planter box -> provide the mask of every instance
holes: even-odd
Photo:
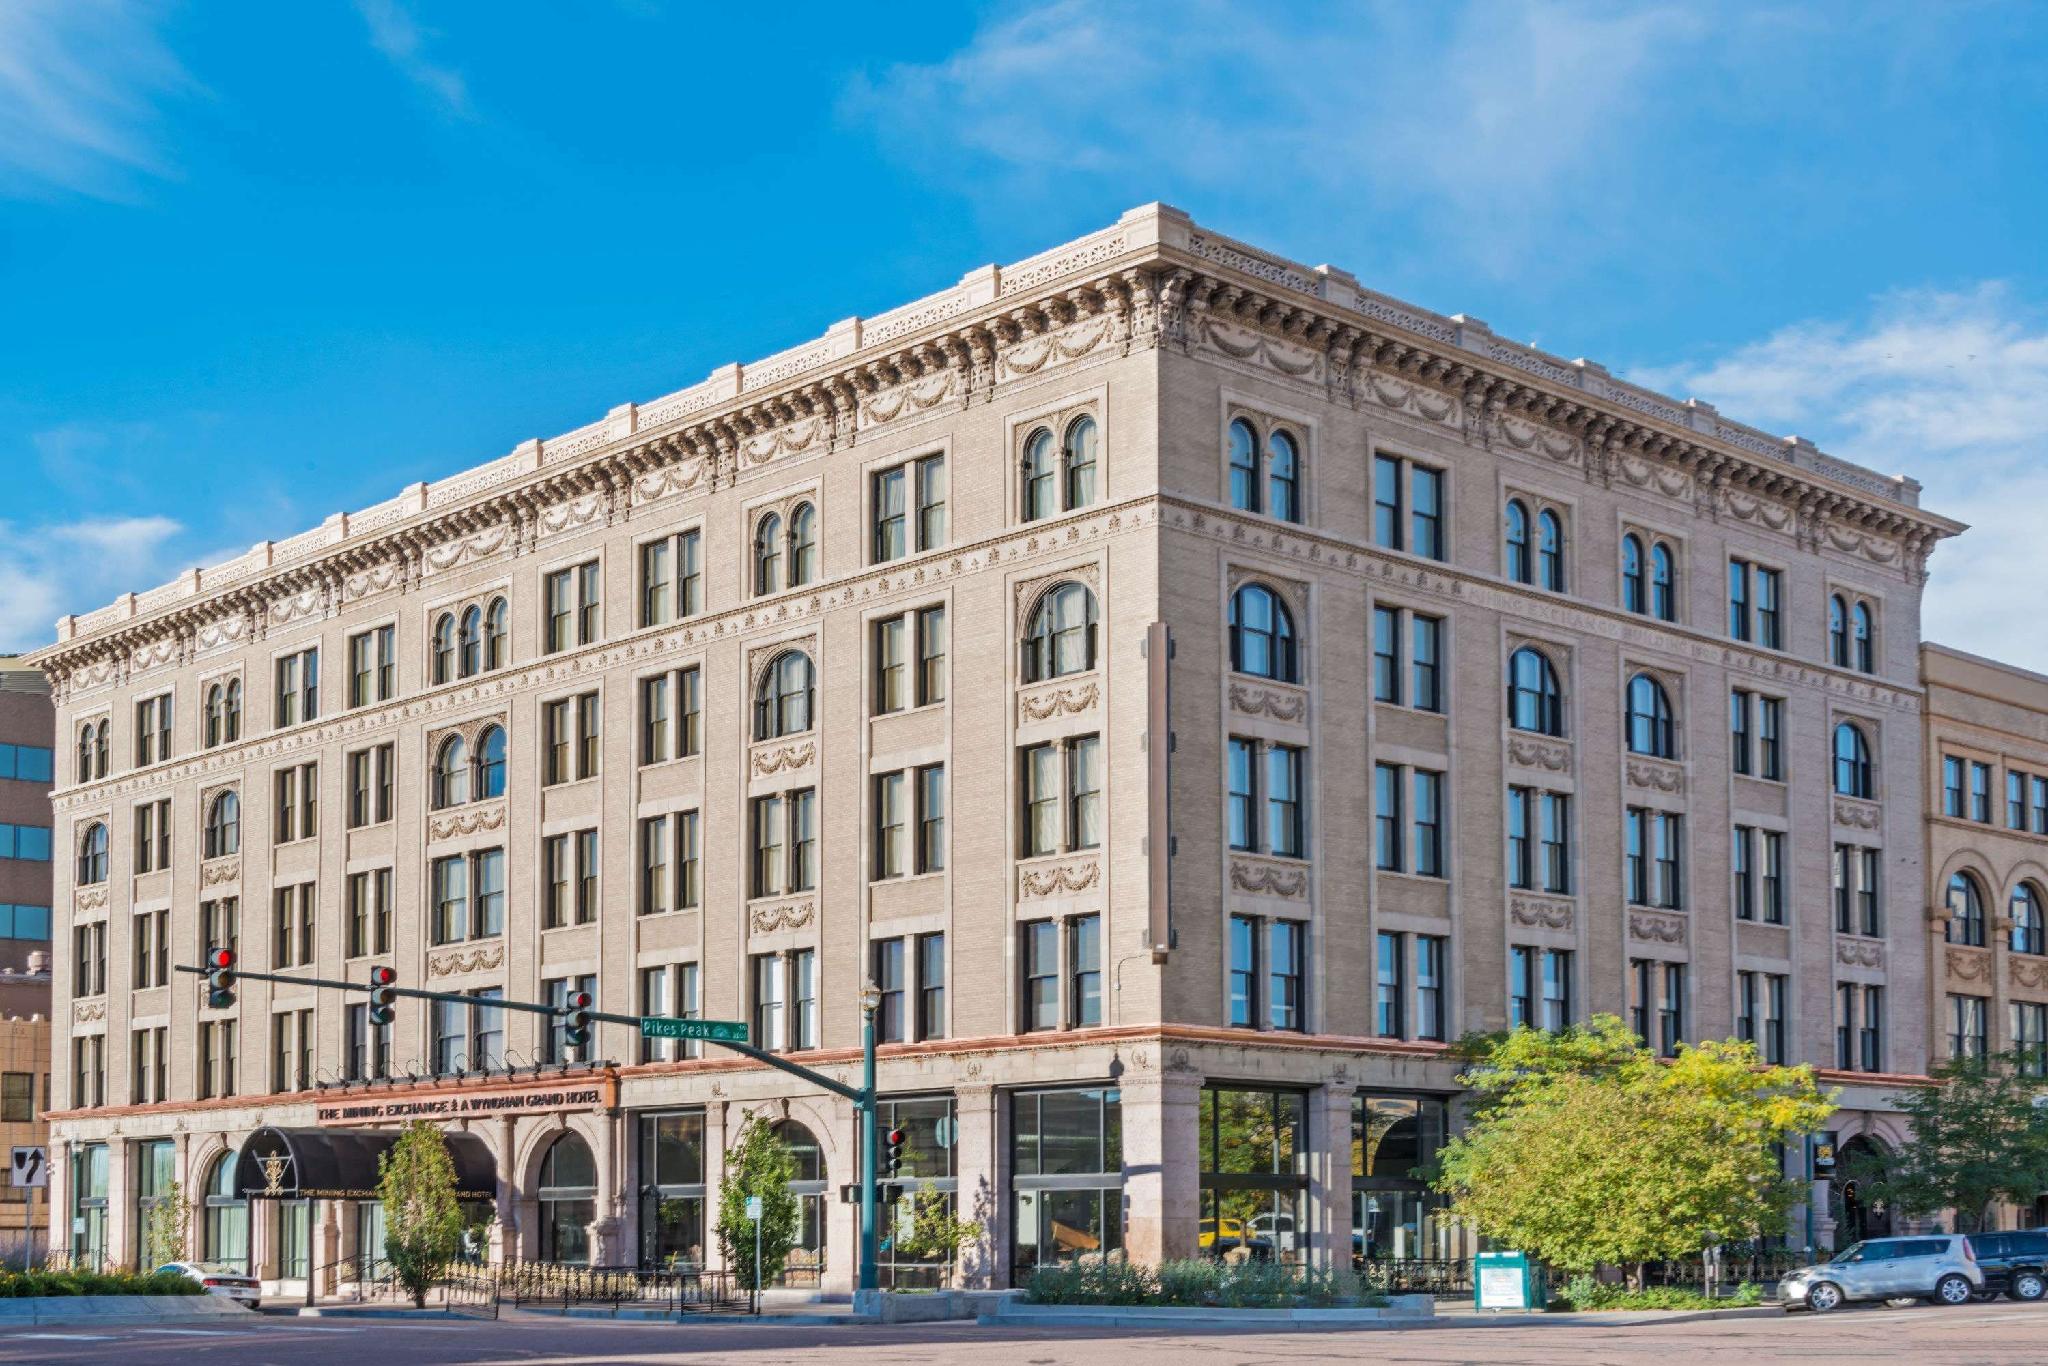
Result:
[[[191,1322],[250,1316],[255,1312],[233,1301],[214,1295],[90,1295],[0,1298],[0,1331],[48,1323],[95,1321],[144,1322]]]
[[[876,1322],[887,1323],[911,1323],[977,1319],[1000,1312],[1008,1305],[1020,1302],[1023,1292],[1018,1290],[949,1290],[915,1293],[884,1291],[855,1291],[853,1305],[856,1314]]]
[[[995,1312],[983,1314],[979,1321],[986,1325],[1098,1326],[1103,1327],[1154,1327],[1171,1324],[1251,1326],[1332,1325],[1411,1322],[1434,1317],[1434,1300],[1424,1295],[1391,1296],[1386,1308],[1290,1308],[1276,1309],[1026,1304],[1021,1299],[1003,1303]]]

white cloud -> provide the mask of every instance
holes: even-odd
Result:
[[[137,175],[163,177],[174,169],[155,135],[157,99],[193,88],[193,83],[156,32],[158,6],[145,3],[123,4],[110,0],[9,0],[0,6],[0,194],[29,196],[71,191],[115,200],[127,194]]]
[[[51,642],[58,616],[95,610],[126,591],[140,591],[169,581],[186,566],[174,552],[185,527],[170,518],[154,515],[82,520],[45,526],[23,526],[0,523],[0,651],[23,651]]]
[[[464,75],[454,68],[430,59],[426,49],[434,31],[422,28],[411,12],[395,0],[356,0],[356,7],[369,28],[372,46],[392,63],[399,72],[434,98],[447,112],[467,118],[472,112]]]
[[[1904,291],[1883,297],[1858,319],[1800,322],[1716,359],[1638,372],[1633,378],[1673,393],[1696,394],[1738,418],[1775,430],[1795,430],[1847,460],[1921,480],[1923,506],[1969,523],[1972,529],[1937,549],[1923,609],[1923,637],[2048,672],[2048,636],[2031,629],[2048,569],[2048,338],[2048,311],[2027,306],[1998,283],[1956,291]]]
[[[1480,265],[1505,272],[1535,253],[1562,221],[1579,233],[1609,231],[1613,190],[1589,198],[1587,181],[1608,182],[1635,142],[1662,82],[1686,58],[1714,59],[1717,23],[1676,4],[1632,10],[1526,3],[1415,11],[1402,6],[1296,7],[1213,0],[1170,6],[1057,0],[986,25],[961,49],[933,64],[900,64],[851,83],[842,110],[931,174],[958,175],[951,145],[986,163],[1003,184],[986,196],[1012,212],[1077,172],[1112,177],[1131,188],[1130,200],[1192,192],[1236,199],[1231,220],[1266,242],[1299,240],[1303,204],[1324,221],[1380,215],[1391,205],[1419,211],[1437,248],[1453,244]]]

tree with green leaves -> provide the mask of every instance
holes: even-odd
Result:
[[[2048,1107],[2048,1079],[2022,1073],[2023,1057],[2009,1053],[1985,1058],[1955,1058],[1930,1069],[1936,1085],[1911,1090],[1898,1104],[1910,1127],[1910,1140],[1879,1170],[1846,1170],[1844,1176],[1862,1181],[1867,1193],[1909,1214],[1931,1215],[1952,1209],[1957,1232],[1989,1229],[1998,1201],[2030,1204],[2048,1185]]]
[[[454,1162],[439,1128],[424,1120],[406,1124],[395,1144],[379,1158],[378,1196],[383,1210],[385,1229],[384,1253],[399,1284],[410,1294],[416,1307],[424,1307],[427,1291],[459,1249],[463,1224],[456,1189]]]
[[[1752,1045],[1732,1041],[1685,1046],[1668,1062],[1659,1059],[1615,1016],[1603,1015],[1558,1034],[1528,1029],[1468,1041],[1462,1048],[1471,1065],[1459,1079],[1475,1093],[1471,1122],[1441,1152],[1436,1188],[1453,1198],[1454,1211],[1497,1245],[1526,1252],[1556,1269],[1582,1273],[1604,1264],[1628,1267],[1632,1284],[1640,1286],[1645,1263],[1691,1256],[1709,1244],[1781,1232],[1798,1187],[1782,1175],[1772,1145],[1819,1129],[1836,1107],[1817,1090],[1810,1067],[1762,1067]]]
[[[186,1258],[189,1215],[180,1183],[174,1179],[169,1182],[149,1211],[144,1230],[144,1251],[148,1270]]]
[[[795,1176],[795,1157],[769,1121],[759,1115],[750,1115],[725,1156],[725,1170],[720,1186],[716,1231],[727,1266],[732,1270],[738,1289],[755,1290],[756,1226],[745,1210],[750,1196],[762,1199],[759,1239],[761,1284],[765,1286],[779,1278],[799,1236],[800,1204],[788,1187]]]
[[[897,1252],[912,1259],[929,1260],[949,1268],[956,1264],[961,1246],[982,1236],[982,1224],[957,1217],[951,1194],[932,1186],[922,1186],[913,1193],[907,1221],[898,1221]],[[908,1223],[908,1232],[901,1232],[904,1222]]]

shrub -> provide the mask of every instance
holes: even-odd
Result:
[[[1742,1283],[1731,1296],[1724,1298],[1711,1297],[1695,1290],[1677,1287],[1656,1287],[1633,1292],[1623,1286],[1601,1284],[1590,1275],[1582,1274],[1571,1278],[1557,1295],[1558,1300],[1579,1311],[1636,1310],[1678,1310],[1683,1311],[1755,1306],[1762,1301],[1762,1288],[1754,1283]]]
[[[205,1292],[201,1285],[181,1275],[164,1273],[29,1270],[25,1271],[0,1271],[0,1298],[65,1297],[92,1295],[198,1295]]]
[[[1385,1296],[1366,1290],[1350,1269],[1292,1268],[1270,1262],[1223,1263],[1207,1259],[1179,1259],[1149,1269],[1115,1261],[1090,1261],[1040,1265],[1026,1282],[1027,1298],[1031,1303],[1246,1308],[1347,1307],[1384,1307]]]

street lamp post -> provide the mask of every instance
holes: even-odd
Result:
[[[860,997],[863,1021],[863,1077],[860,1102],[861,1162],[860,1241],[858,1287],[864,1291],[878,1288],[878,1239],[876,1041],[875,1018],[881,999],[880,990],[871,979],[864,984]]]

